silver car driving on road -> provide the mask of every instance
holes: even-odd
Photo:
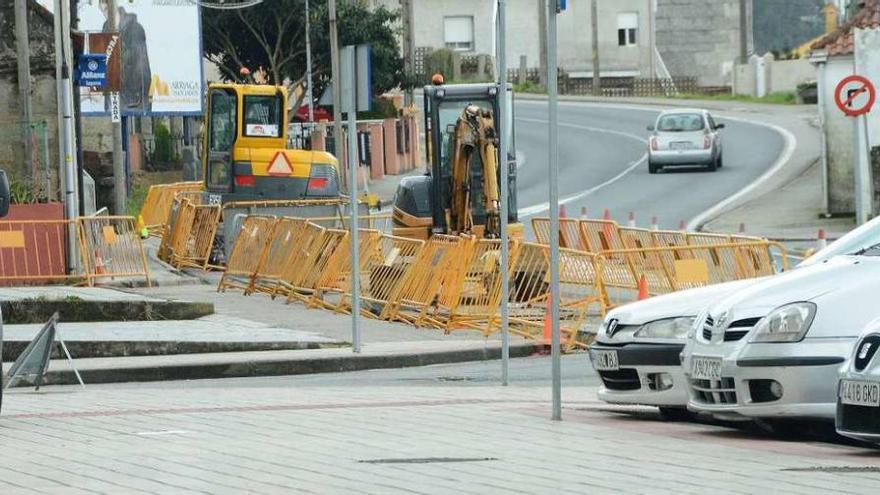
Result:
[[[648,160],[649,172],[653,174],[668,166],[693,165],[702,165],[712,172],[723,166],[722,143],[720,129],[724,128],[724,124],[717,123],[708,111],[699,109],[675,109],[661,112],[654,125],[648,126],[648,130],[653,132],[648,141]]]

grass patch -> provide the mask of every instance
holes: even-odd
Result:
[[[517,83],[513,85],[513,91],[517,93],[546,94],[546,88],[538,84],[531,81],[527,81],[521,84]]]
[[[787,105],[796,103],[796,96],[794,92],[774,92],[761,97],[755,97],[747,95],[722,94],[714,95],[690,94],[682,94],[669,97],[677,99],[687,99],[717,101],[737,101],[753,103],[782,104]]]

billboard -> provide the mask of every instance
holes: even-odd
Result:
[[[121,54],[119,62],[121,70],[120,104],[123,115],[193,115],[202,113],[203,98],[202,51],[199,5],[190,0],[118,0],[118,44]],[[92,33],[109,33],[109,8],[106,0],[79,0],[79,30]],[[83,115],[109,115],[110,99],[104,91],[80,87]],[[53,0],[39,0],[40,4],[52,11]],[[107,52],[116,51],[111,40]]]

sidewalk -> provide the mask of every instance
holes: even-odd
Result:
[[[875,452],[867,447],[806,441],[790,442],[711,424],[663,422],[651,408],[609,406],[597,401],[594,375],[590,384],[563,386],[563,422],[550,420],[549,386],[545,382],[498,387],[497,376],[484,383],[420,381],[381,386],[363,386],[370,376],[361,372],[333,385],[292,378],[128,385],[124,386],[48,387],[37,393],[17,389],[7,393],[0,422],[0,452],[5,460],[0,467],[0,492],[5,494],[40,493],[224,494],[231,493],[483,494],[498,493],[559,494],[665,494],[760,493],[786,494],[873,493],[879,481]],[[583,366],[582,357],[565,357],[563,366]]]

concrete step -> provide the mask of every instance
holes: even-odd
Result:
[[[308,350],[292,350],[128,357],[75,359],[74,363],[86,384],[103,383],[201,379],[218,378],[293,375],[418,366],[447,363],[500,359],[501,346],[499,341],[445,340],[438,341],[400,342],[365,344],[361,353],[355,355],[350,348],[327,348]],[[76,384],[76,377],[65,360],[52,360],[43,384]],[[527,342],[516,342],[510,346],[510,357],[526,357],[536,352],[536,344]],[[28,386],[29,382],[22,380],[16,386]]]

